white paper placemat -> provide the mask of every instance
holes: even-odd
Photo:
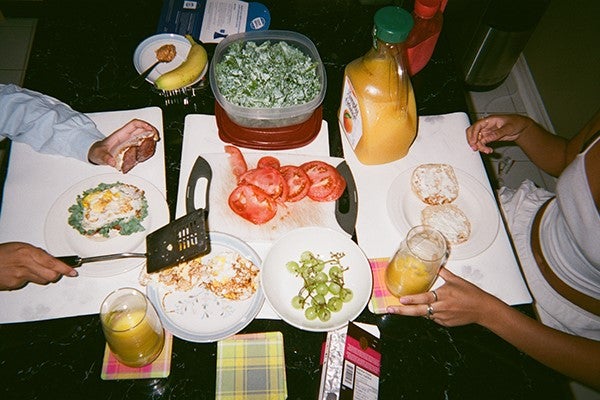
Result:
[[[357,238],[359,244],[369,258],[390,257],[406,233],[395,228],[388,213],[387,198],[390,186],[396,177],[405,171],[425,163],[447,163],[471,175],[487,189],[491,192],[491,187],[479,153],[473,152],[467,144],[465,130],[469,125],[468,116],[462,112],[451,114],[419,117],[419,127],[417,136],[407,156],[400,160],[383,165],[367,166],[359,162],[347,140],[342,137],[345,158],[351,169],[357,185],[359,201],[357,225]],[[478,255],[465,260],[449,260],[447,268],[511,305],[530,303],[532,299],[525,284],[503,223],[501,222],[497,236],[489,248]],[[442,282],[439,278],[434,287],[439,286]]]
[[[107,166],[96,166],[65,157],[38,153],[25,144],[12,143],[8,170],[0,219],[0,242],[21,241],[45,248],[44,231],[45,220],[54,202],[60,195],[77,182],[89,177],[102,174],[119,173],[114,168]],[[56,283],[43,286],[30,283],[21,289],[13,291],[0,291],[0,323],[30,321],[98,313],[102,300],[112,291],[118,288],[127,286],[141,288],[138,281],[140,267],[125,273],[110,277],[99,278],[84,276],[73,278],[64,277]],[[155,126],[162,138],[163,134],[162,110],[156,106],[141,109],[87,114],[96,123],[99,130],[108,135],[134,118],[143,119]],[[166,192],[164,147],[164,140],[157,143],[155,156],[132,169],[127,175],[135,175],[148,181],[158,188],[164,197]]]

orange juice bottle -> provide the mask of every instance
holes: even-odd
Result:
[[[406,155],[416,135],[417,127],[417,117],[415,99],[407,68],[405,40],[413,26],[413,17],[405,10],[399,7],[389,6],[378,10],[374,16],[373,47],[363,56],[346,65],[341,104],[338,117],[341,130],[348,140],[360,162],[369,165],[382,164],[398,160]]]

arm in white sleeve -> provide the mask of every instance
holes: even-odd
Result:
[[[26,143],[36,150],[42,153],[57,154],[75,158],[87,162],[89,149],[94,142],[104,139],[105,135],[100,132],[92,120],[83,114],[75,111],[67,105],[49,96],[13,85],[0,85],[0,136],[7,137],[14,141]]]

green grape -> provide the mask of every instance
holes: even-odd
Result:
[[[286,267],[290,272],[295,273],[299,272],[300,268],[299,264],[297,262],[293,261],[288,261],[290,262],[286,263]]]
[[[316,310],[312,305],[305,310],[305,317],[309,320],[314,320],[317,316],[317,312]]]
[[[325,263],[322,261],[318,260],[316,264],[314,265],[314,269],[316,272],[320,272],[324,270],[325,266]]]
[[[335,312],[337,312],[341,310],[343,306],[343,301],[338,297],[332,297],[328,300],[327,305],[327,307],[330,311]]]
[[[291,302],[293,307],[296,309],[302,309],[305,303],[305,299],[302,297],[298,295],[293,297]]]
[[[314,258],[313,254],[309,251],[305,251],[301,254],[300,259],[300,261],[304,263],[305,263],[314,259]]]
[[[329,275],[332,280],[338,278],[342,276],[342,271],[340,267],[336,266],[332,266],[329,270]]]
[[[347,288],[342,288],[339,295],[343,302],[347,303],[351,301],[353,297],[353,291]]]
[[[317,315],[318,313],[318,318],[323,322],[327,322],[331,317],[331,312],[326,308],[322,308],[318,310]]]
[[[322,305],[326,303],[326,301],[324,295],[319,294],[315,294],[312,299],[312,304],[315,305]]]
[[[329,292],[329,287],[326,283],[322,282],[316,286],[316,293],[324,296],[328,294]]]
[[[322,272],[320,272],[316,275],[315,280],[318,282],[326,282],[328,281],[328,277],[326,273]]]
[[[336,282],[333,282],[329,284],[328,288],[331,294],[332,293],[333,295],[337,295],[340,293],[341,289],[341,285]]]

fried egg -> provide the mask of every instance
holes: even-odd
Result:
[[[110,237],[116,234],[127,235],[144,230],[141,222],[147,215],[147,202],[144,191],[133,185],[117,182],[112,184],[101,183],[97,187],[87,190],[77,198],[77,203],[68,209],[71,213],[69,224],[86,236],[93,236],[99,234],[105,237]]]

